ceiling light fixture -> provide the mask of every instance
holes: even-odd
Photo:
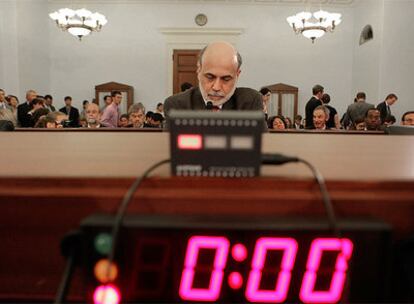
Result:
[[[315,39],[322,37],[326,32],[333,32],[336,26],[341,23],[341,14],[337,13],[330,13],[326,11],[319,10],[313,14],[309,12],[302,12],[287,18],[287,21],[293,29],[296,34],[301,34],[307,38],[312,40],[312,43],[314,43]],[[315,19],[316,22],[311,20]]]
[[[50,14],[49,15],[51,19],[56,21],[57,26],[64,31],[67,31],[74,36],[77,36],[81,41],[82,37],[89,35],[92,32],[99,32],[102,28],[107,22],[107,20],[105,16],[97,12],[93,13],[87,9],[81,8],[83,9],[74,10],[67,8],[63,8]]]

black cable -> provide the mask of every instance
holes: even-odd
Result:
[[[64,271],[62,275],[60,283],[57,292],[56,292],[54,304],[60,304],[65,302],[66,297],[72,276],[75,264],[75,259],[74,254],[72,254],[67,257],[67,260]]]
[[[137,177],[133,183],[125,194],[122,201],[120,205],[117,209],[116,215],[113,223],[111,236],[112,242],[111,250],[108,256],[108,262],[109,260],[107,271],[107,277],[110,278],[110,270],[112,263],[114,259],[119,232],[125,212],[135,193],[137,189],[140,185],[143,180],[145,180],[150,173],[157,168],[162,165],[170,162],[170,159],[166,159],[156,163],[147,169],[142,176]]]
[[[57,292],[56,292],[54,304],[59,304],[64,303],[66,298],[69,287],[70,286],[74,270],[77,265],[82,254],[82,247],[83,235],[81,231],[76,230],[69,233],[63,238],[60,245],[61,253],[66,259],[66,263]]]
[[[329,194],[327,190],[325,181],[323,177],[320,173],[312,164],[305,160],[297,157],[292,157],[281,154],[262,154],[262,164],[269,165],[281,165],[287,163],[295,162],[299,162],[304,164],[311,170],[314,177],[319,186],[322,195],[322,199],[324,204],[324,208],[326,212],[329,226],[335,235],[340,236],[340,231],[339,231],[335,213]]]

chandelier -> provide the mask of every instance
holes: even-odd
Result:
[[[309,12],[302,12],[295,15],[287,18],[287,21],[293,29],[296,34],[301,34],[307,38],[312,40],[312,43],[314,43],[315,39],[322,37],[326,32],[333,32],[336,26],[341,23],[341,14],[337,13],[330,13],[326,11],[319,10],[313,14]]]
[[[64,31],[67,31],[74,36],[77,36],[81,41],[82,37],[89,35],[92,32],[99,32],[102,28],[107,22],[107,20],[105,16],[97,12],[93,13],[87,9],[81,8],[83,9],[73,10],[68,8],[64,8],[49,14],[51,19],[55,20],[58,27]]]

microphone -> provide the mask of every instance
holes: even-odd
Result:
[[[210,101],[208,101],[206,105],[206,109],[208,110],[212,110],[213,108],[213,103]]]

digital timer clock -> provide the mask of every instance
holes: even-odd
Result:
[[[170,134],[171,165],[172,173],[179,176],[238,177],[250,177],[260,175],[261,155],[261,136],[263,131],[264,119],[262,111],[225,111],[221,112],[201,111],[181,111],[173,110],[169,113],[168,126]]]
[[[329,232],[327,223],[323,221],[264,219],[211,219],[188,217],[133,216],[125,218],[115,260],[118,275],[114,276],[110,286],[119,292],[122,302],[178,302],[279,303],[290,302],[321,303],[383,301],[386,297],[386,267],[390,242],[390,227],[384,223],[373,221],[341,221],[338,226],[344,234],[339,238]],[[88,298],[92,300],[105,284],[96,279],[94,268],[106,255],[96,247],[100,237],[108,239],[113,217],[105,215],[89,217],[81,224],[85,235],[83,268],[87,275]]]

